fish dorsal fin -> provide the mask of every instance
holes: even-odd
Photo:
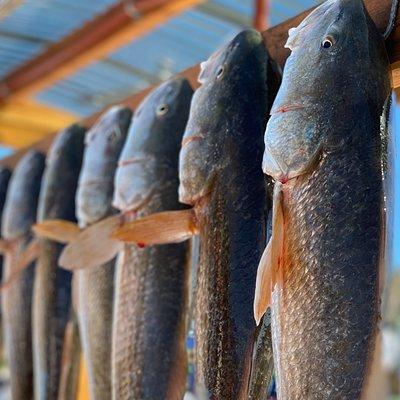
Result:
[[[122,215],[114,215],[92,225],[79,233],[73,241],[65,247],[60,257],[59,262],[60,266],[68,270],[83,269],[99,266],[109,261],[116,256],[123,246],[121,242],[110,238],[111,233],[122,224]]]
[[[278,181],[275,185],[273,199],[273,212],[272,235],[262,256],[258,266],[254,302],[254,317],[258,326],[262,317],[265,313],[271,302],[271,296],[273,289],[279,278],[278,274],[282,257],[284,234],[284,225],[282,197],[282,190],[281,185]]]
[[[69,243],[76,239],[79,234],[81,230],[77,224],[70,221],[56,219],[54,220],[49,220],[34,224],[32,230],[36,236],[49,239],[61,243]]]
[[[125,224],[118,228],[112,233],[112,237],[124,242],[140,244],[144,246],[160,244],[178,243],[188,239],[197,233],[197,226],[194,209],[188,209],[186,210],[161,212],[147,216]]]
[[[39,240],[36,238],[32,239],[26,248],[20,252],[17,250],[12,250],[11,256],[15,258],[15,266],[8,277],[1,283],[0,288],[2,290],[8,288],[22,273],[39,255],[40,249],[40,245]]]

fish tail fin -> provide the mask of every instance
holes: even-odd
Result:
[[[17,250],[12,252],[12,256],[16,258],[16,267],[12,270],[10,275],[2,282],[0,286],[0,290],[7,289],[29,266],[39,255],[40,251],[40,245],[39,240],[35,238],[36,239],[32,239],[26,248],[20,252]]]
[[[263,254],[259,263],[257,274],[254,302],[254,317],[258,326],[262,317],[271,303],[271,295],[276,283],[282,288],[284,277],[283,279],[282,257],[284,234],[284,222],[282,198],[282,191],[280,183],[276,183],[274,188],[273,205],[273,218],[272,235]]]
[[[197,224],[194,209],[185,209],[187,210],[161,212],[147,216],[125,224],[115,230],[112,234],[112,238],[125,242],[146,246],[150,245],[174,243],[178,243],[188,239],[197,233]]]
[[[77,224],[70,221],[56,219],[54,220],[49,220],[38,223],[32,226],[32,230],[36,236],[45,238],[62,243],[69,243],[76,239],[79,234],[81,230]]]
[[[98,222],[85,229],[78,234],[75,239],[64,248],[59,260],[59,265],[68,270],[72,270],[89,268],[99,266],[109,261],[116,256],[118,252],[122,249],[123,244],[116,240],[110,238],[111,233],[119,226],[123,223],[120,215],[114,215]]]

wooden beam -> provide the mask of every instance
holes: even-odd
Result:
[[[174,16],[204,1],[205,0],[138,0],[130,2],[126,0],[118,3],[103,14],[86,24],[81,28],[59,42],[51,46],[43,53],[28,62],[8,75],[0,84],[0,99],[9,101],[12,99],[30,96],[79,70],[93,62],[102,58],[124,45],[129,43],[153,29]]]
[[[255,4],[254,9],[254,13],[253,24],[254,28],[260,31],[262,31],[266,30],[269,26],[269,0],[254,0]]]
[[[6,126],[0,126],[0,144],[4,146],[13,148],[18,149],[25,148],[33,144],[42,139],[45,135],[41,132],[34,131]]]
[[[284,46],[287,39],[289,29],[298,25],[309,13],[311,9],[297,16],[269,29],[263,33],[265,43],[272,57],[283,67],[289,52]],[[378,27],[382,32],[385,30],[390,12],[392,0],[365,0],[366,5],[371,16]],[[395,30],[387,42],[389,57],[392,63],[393,74],[397,74],[398,63],[400,63],[400,19],[398,16]],[[197,65],[182,72],[180,75],[187,77],[195,89],[198,86],[197,77],[199,69]],[[135,109],[151,88],[147,89],[125,100],[123,103]],[[23,154],[23,150],[1,161],[0,165],[6,165],[12,168]],[[34,144],[32,147],[42,151],[46,151],[52,140],[52,135],[44,140]],[[82,122],[84,125],[89,126],[96,120],[98,114]],[[394,82],[395,87],[400,87],[400,80],[395,79]]]
[[[89,394],[89,382],[87,370],[83,355],[81,355],[80,367],[79,372],[80,372],[79,377],[78,387],[77,400],[88,400],[90,399]]]
[[[17,148],[22,148],[32,144],[55,131],[64,127],[79,119],[76,115],[65,112],[31,101],[17,101],[0,108],[0,144]]]
[[[15,123],[19,125],[23,124],[37,126],[41,128],[56,129],[79,119],[79,117],[72,113],[47,106],[34,101],[23,100],[25,101],[17,101],[7,104],[0,108],[0,124],[7,123],[11,125]]]

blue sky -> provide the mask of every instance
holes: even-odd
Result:
[[[393,263],[396,269],[400,269],[400,197],[400,181],[398,178],[400,165],[400,161],[398,156],[400,153],[400,108],[398,104],[394,107],[392,132],[394,133],[395,137],[395,180],[394,213],[394,230],[393,228],[394,236],[394,246]]]
[[[14,152],[13,151],[11,148],[0,146],[0,159],[1,159],[10,155]]]

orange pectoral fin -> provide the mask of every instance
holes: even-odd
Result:
[[[271,256],[272,238],[268,244],[262,255],[258,268],[257,273],[255,293],[254,302],[254,317],[257,325],[259,325],[262,317],[265,313],[270,304],[271,300],[271,292],[273,275],[272,254]]]
[[[60,266],[68,270],[89,268],[99,266],[111,260],[122,249],[123,245],[121,242],[110,238],[111,233],[121,224],[121,215],[116,215],[107,218],[95,224],[80,232],[74,240],[64,248],[59,260]]]
[[[125,224],[113,231],[111,237],[119,240],[123,242],[134,243],[148,246],[150,245],[174,243],[178,243],[188,239],[197,233],[197,227],[194,209],[162,212],[150,215]]]
[[[283,247],[284,233],[284,226],[281,183],[277,182],[274,189],[273,204],[273,216],[272,235],[264,252],[261,258],[258,268],[256,280],[256,285],[254,301],[254,318],[258,326],[262,317],[265,313],[271,302],[271,294],[276,282],[279,280],[279,274]]]
[[[36,236],[45,238],[56,241],[60,243],[69,243],[73,241],[79,234],[81,230],[78,225],[70,221],[61,220],[52,220],[44,221],[40,223],[33,225],[32,229]]]
[[[39,255],[40,249],[40,242],[36,238],[31,241],[25,249],[21,253],[17,252],[13,255],[16,259],[16,267],[11,273],[6,280],[1,283],[0,288],[1,290],[5,289],[11,285],[21,274]]]

